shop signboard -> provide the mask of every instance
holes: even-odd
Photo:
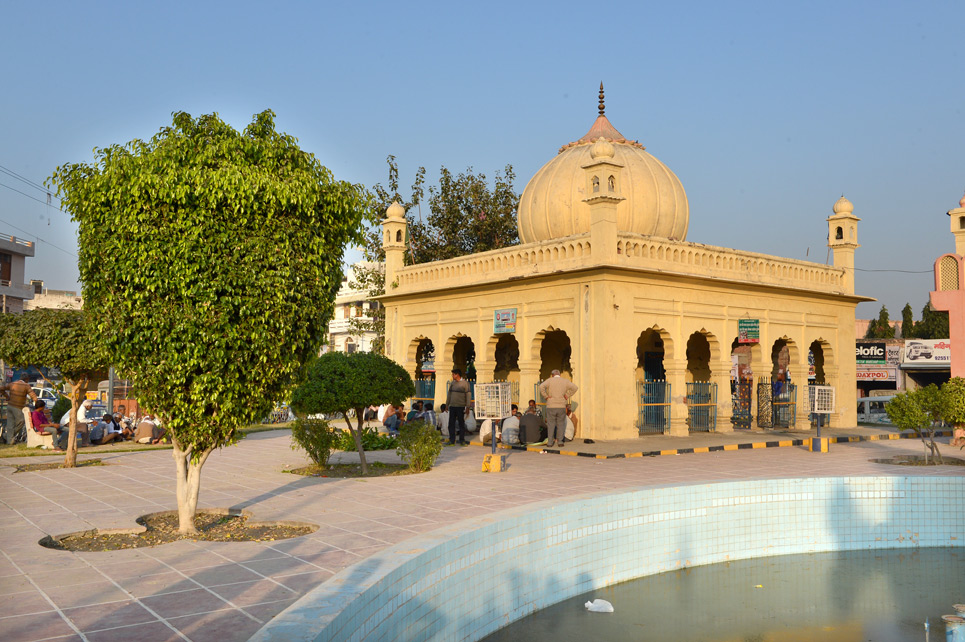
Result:
[[[886,363],[890,366],[900,366],[903,348],[902,345],[886,345]]]
[[[856,377],[857,381],[872,382],[897,382],[897,372],[898,368],[893,366],[858,366],[856,372]]]
[[[494,313],[494,334],[509,333],[514,333],[516,328],[517,308],[511,309],[497,309]]]
[[[760,334],[759,325],[759,319],[738,319],[738,342],[744,344],[754,344],[759,343]]]
[[[915,339],[905,341],[903,362],[907,368],[909,364],[927,365],[925,364],[951,365],[950,339]]]
[[[882,343],[868,342],[856,342],[856,364],[883,365],[886,363],[886,344]]]

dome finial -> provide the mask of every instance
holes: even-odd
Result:
[[[601,117],[605,114],[604,91],[603,82],[601,81],[599,93],[599,101],[598,112]]]

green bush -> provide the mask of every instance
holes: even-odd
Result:
[[[62,416],[71,409],[72,405],[70,399],[61,395],[50,410],[51,418],[52,422],[59,422]]]
[[[365,451],[389,450],[396,447],[396,438],[391,435],[378,433],[377,430],[370,428],[363,428],[361,435],[362,444]],[[353,435],[347,430],[339,431],[337,446],[336,444],[335,448],[347,452],[356,450],[356,446]]]
[[[322,467],[326,466],[333,450],[338,448],[340,431],[335,430],[325,419],[316,419],[298,418],[291,425],[293,443],[292,450],[302,448],[314,463]]]
[[[397,454],[414,472],[424,472],[429,471],[442,450],[442,445],[439,435],[434,426],[422,421],[413,421],[402,426],[398,440]]]

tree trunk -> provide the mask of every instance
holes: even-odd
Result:
[[[200,479],[201,469],[213,449],[212,448],[202,451],[196,462],[192,460],[192,449],[183,449],[176,436],[172,436],[173,449],[172,453],[176,464],[176,490],[179,520],[179,533],[186,535],[193,535],[198,533],[195,523],[195,519],[200,488]]]
[[[62,468],[71,468],[76,467],[77,447],[77,413],[81,404],[80,396],[86,389],[89,379],[83,376],[80,380],[74,381],[69,381],[71,388],[70,398],[71,402],[71,409],[69,417],[69,423],[68,440],[65,459]],[[52,421],[59,422],[59,418],[51,417]]]
[[[363,423],[363,414],[359,414],[358,409],[356,413],[357,415],[358,425],[357,429],[352,427],[352,425],[348,417],[347,413],[343,413],[347,426],[355,441],[357,451],[360,457],[362,475],[367,474],[367,462],[366,462],[364,449],[361,438],[361,434]]]

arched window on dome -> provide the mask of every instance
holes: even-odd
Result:
[[[608,176],[608,190],[611,192],[615,191],[615,179],[613,175]]]
[[[403,241],[402,236],[402,231],[398,230],[396,234],[396,241],[397,243],[401,243]]]
[[[592,187],[592,192],[597,194],[600,190],[600,182],[599,177],[593,176],[591,181]]]
[[[836,228],[835,239],[838,240],[843,240],[844,236],[843,233],[843,229],[842,227],[838,227]]]

